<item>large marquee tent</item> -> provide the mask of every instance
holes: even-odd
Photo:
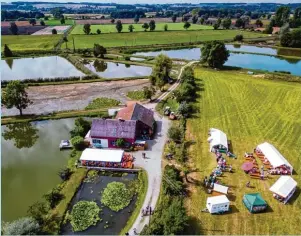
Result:
[[[209,151],[212,152],[215,150],[219,150],[219,151],[223,150],[228,151],[228,143],[227,136],[225,133],[218,129],[214,128],[210,128],[209,132],[210,138],[209,136],[208,141],[210,146]]]
[[[288,201],[294,193],[296,189],[297,185],[297,182],[290,176],[282,176],[270,187],[270,191],[271,191],[275,194],[276,194],[282,198],[283,198],[283,203],[287,203]]]

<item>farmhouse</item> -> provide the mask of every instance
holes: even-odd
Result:
[[[136,131],[137,121],[133,120],[110,119],[93,119],[91,128],[90,133],[90,137],[92,141],[92,145],[97,148],[117,148],[117,139],[123,139],[125,143],[125,147],[131,147],[135,141],[136,137]]]
[[[272,144],[266,142],[257,146],[256,151],[257,156],[263,155],[264,160],[269,164],[270,164],[272,168],[271,171],[272,174],[292,174],[293,168],[292,166],[283,156]]]
[[[271,186],[270,191],[274,192],[273,197],[282,202],[285,204],[287,203],[294,193],[296,189],[297,185],[297,183],[292,177],[288,176],[282,176]]]
[[[209,136],[208,140],[210,148],[209,149],[210,152],[214,152],[217,150],[221,152],[227,152],[228,150],[228,144],[227,137],[225,133],[218,129],[212,128],[210,128],[209,132]]]
[[[117,114],[116,119],[120,119],[128,121],[128,120],[137,121],[137,138],[143,139],[149,139],[152,134],[153,134],[155,122],[154,117],[154,113],[152,110],[148,109],[141,105],[137,103],[134,103],[120,110]]]

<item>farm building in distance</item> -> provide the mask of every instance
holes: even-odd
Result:
[[[153,134],[155,122],[154,117],[154,112],[137,103],[134,103],[120,110],[117,114],[116,119],[128,120],[132,120],[137,121],[137,138],[144,139],[149,139],[152,134]]]

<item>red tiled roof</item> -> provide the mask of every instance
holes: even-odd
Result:
[[[121,109],[117,114],[116,119],[131,120],[136,120],[140,121],[146,125],[152,128],[154,120],[153,115],[154,117],[154,112],[137,103],[134,103],[125,108]]]

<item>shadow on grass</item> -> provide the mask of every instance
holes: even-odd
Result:
[[[301,193],[301,190],[298,186],[295,192],[291,198],[288,203],[289,205],[293,205],[294,203],[298,198]]]
[[[183,234],[186,235],[199,235],[203,234],[203,231],[201,227],[201,223],[199,221],[196,217],[189,217],[188,221],[188,225],[185,229]]]

